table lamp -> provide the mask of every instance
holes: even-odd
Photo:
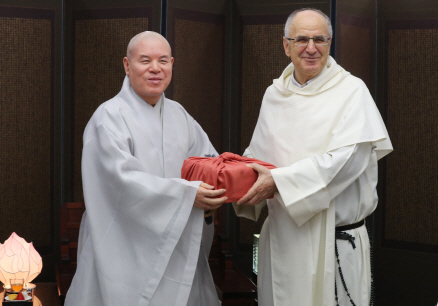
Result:
[[[33,246],[32,242],[28,243],[14,232],[2,245],[0,242],[0,280],[4,285],[5,288],[11,288],[10,280],[19,278],[24,280],[24,289],[31,289],[35,288],[35,284],[29,283],[41,272],[43,264],[42,263],[42,258]]]

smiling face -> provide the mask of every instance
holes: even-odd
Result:
[[[131,85],[135,92],[144,100],[151,105],[155,105],[159,100],[161,95],[168,86],[172,77],[172,69],[174,60],[171,56],[171,50],[169,44],[160,34],[153,32],[144,32],[129,45],[127,55],[123,60],[125,71],[129,77]]]
[[[285,38],[283,38],[283,42],[286,55],[291,58],[295,69],[295,79],[301,84],[303,84],[316,76],[322,71],[328,59],[331,42],[324,46],[316,46],[312,40],[310,40],[307,46],[298,46],[294,45],[294,41],[289,41]],[[321,35],[329,37],[329,31],[327,22],[321,14],[313,11],[303,11],[296,14],[290,25],[289,32],[290,38],[301,36],[315,37],[316,36]]]

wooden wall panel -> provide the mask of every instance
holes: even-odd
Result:
[[[387,22],[386,26],[387,78],[387,104],[388,130],[395,150],[387,161],[387,170],[385,206],[384,213],[384,230],[383,234],[384,244],[410,249],[419,250],[423,249],[438,252],[438,207],[436,197],[438,193],[438,164],[436,160],[438,153],[438,126],[436,122],[438,115],[438,107],[436,102],[438,98],[438,77],[437,71],[438,42],[432,38],[438,35],[438,19],[427,21],[401,21]]]
[[[218,152],[222,154],[222,111],[223,99],[224,33],[224,19],[222,15],[178,9],[173,10],[173,32],[172,51],[175,59],[172,86],[172,98],[183,105],[190,115],[192,115],[205,131]]]
[[[369,19],[352,15],[342,14],[338,14],[337,18],[338,26],[338,31],[336,34],[337,45],[336,52],[336,61],[345,69],[355,76],[363,80],[369,89],[373,91],[374,85],[372,76],[374,63],[373,58],[373,53],[375,49],[374,36],[372,23],[372,19]]]
[[[53,248],[53,212],[52,163],[51,159],[52,145],[53,68],[53,35],[54,11],[48,10],[13,8],[1,7],[0,12],[0,134],[0,225],[0,242],[5,241],[13,231],[28,241],[32,241],[40,253],[45,247]]]

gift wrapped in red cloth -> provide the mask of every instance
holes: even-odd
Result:
[[[227,202],[235,202],[244,196],[257,180],[258,174],[256,171],[245,165],[248,164],[256,163],[271,169],[277,168],[275,166],[266,162],[257,159],[244,157],[228,152],[226,152],[217,157],[191,157],[185,160],[182,169],[181,178],[191,181],[202,181],[219,189],[224,188],[227,192],[223,195],[228,197]]]

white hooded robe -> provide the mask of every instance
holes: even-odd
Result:
[[[325,67],[318,77],[301,89],[289,82],[294,68],[292,62],[265,92],[259,117],[251,142],[244,155],[272,163],[279,168],[270,170],[278,190],[273,199],[267,200],[269,215],[264,224],[259,240],[258,282],[259,306],[335,306],[334,280],[336,272],[334,243],[336,226],[352,224],[362,220],[374,210],[377,204],[376,186],[377,182],[377,160],[392,151],[392,146],[380,114],[364,82],[346,72],[330,56]],[[356,238],[357,248],[353,250],[348,241],[338,241],[342,266],[344,261],[344,272],[356,305],[365,306],[369,300],[370,285],[369,258],[369,243],[366,228],[362,227],[348,231]],[[233,204],[238,215],[257,220],[264,202],[254,207]],[[349,301],[338,278],[337,283],[340,305],[349,305]],[[352,259],[350,267],[346,258]]]

